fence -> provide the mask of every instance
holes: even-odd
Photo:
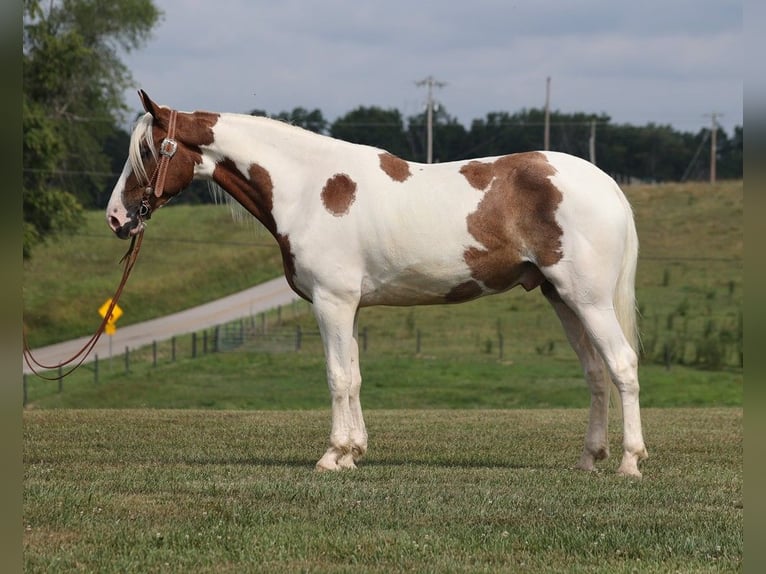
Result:
[[[741,304],[741,271],[739,262],[711,260],[693,261],[672,261],[656,260],[642,270],[644,281],[638,297],[651,303],[639,305],[642,337],[642,361],[662,364],[669,368],[677,364],[714,370],[743,367],[743,316]],[[378,353],[451,359],[479,355],[493,360],[508,361],[523,355],[572,358],[573,354],[555,315],[541,297],[486,298],[482,304],[454,318],[453,306],[419,307],[395,310],[365,309],[361,321],[371,317],[369,323],[360,325],[358,340],[361,353]],[[82,369],[91,370],[93,382],[98,384],[105,371],[112,375],[116,369],[129,374],[138,363],[145,369],[180,360],[196,359],[214,353],[251,352],[272,354],[309,352],[321,355],[322,347],[319,333],[307,303],[298,301],[292,305],[165,341],[157,341],[142,349],[124,349],[123,355],[105,360],[99,357]],[[64,382],[59,371],[56,392],[63,392]],[[28,399],[28,380],[24,376],[24,404]],[[716,280],[706,279],[705,272]],[[725,270],[712,267],[726,265]]]

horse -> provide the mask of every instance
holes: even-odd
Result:
[[[196,179],[212,181],[271,232],[281,251],[285,276],[293,291],[311,303],[323,343],[332,420],[328,447],[316,464],[316,470],[352,469],[368,449],[368,438],[360,402],[361,382],[358,342],[358,312],[367,305],[405,306],[462,302],[521,286],[527,291],[539,288],[555,311],[580,362],[590,391],[590,409],[583,450],[575,467],[589,472],[610,455],[607,433],[610,385],[618,389],[623,422],[623,454],[617,473],[640,478],[639,461],[647,457],[640,419],[635,288],[638,240],[631,206],[616,181],[594,165],[572,155],[547,150],[432,164],[409,162],[379,148],[347,142],[264,117],[204,111],[183,112],[156,103],[142,90],[138,92],[146,114],[138,119],[130,137],[129,155],[106,207],[107,224],[120,239],[138,235],[151,215]]]

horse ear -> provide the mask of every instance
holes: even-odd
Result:
[[[153,102],[146,92],[140,89],[139,89],[138,93],[143,105],[145,111],[149,113],[156,118],[158,115],[159,106]]]

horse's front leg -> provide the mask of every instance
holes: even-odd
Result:
[[[327,366],[327,380],[331,396],[332,422],[329,447],[316,466],[318,470],[337,470],[345,468],[355,468],[354,460],[366,452],[367,438],[359,400],[359,392],[361,384],[358,361],[358,351],[355,338],[355,327],[358,301],[344,299],[328,295],[314,294],[314,310],[318,323],[323,342]]]

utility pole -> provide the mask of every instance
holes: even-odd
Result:
[[[433,160],[433,112],[434,106],[433,89],[444,87],[446,83],[434,79],[433,76],[429,76],[423,80],[416,82],[417,87],[427,86],[428,90],[427,95],[427,163],[431,164]]]
[[[710,161],[710,183],[712,184],[716,183],[716,171],[717,149],[717,135],[718,127],[717,120],[722,114],[714,112],[708,115],[711,117],[711,138]]]
[[[551,79],[549,75],[546,80],[546,87],[544,129],[544,150],[548,152],[550,145],[550,93]]]

